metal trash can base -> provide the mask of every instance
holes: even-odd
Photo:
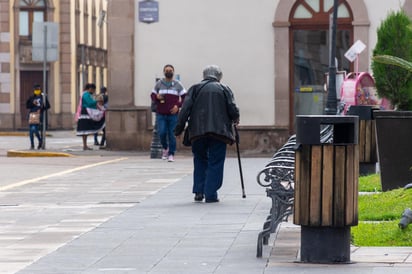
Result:
[[[317,227],[301,226],[301,261],[309,263],[325,263],[329,264],[331,263],[335,264],[342,263],[350,263],[350,227]]]

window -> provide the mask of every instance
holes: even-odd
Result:
[[[45,21],[46,9],[46,4],[44,0],[20,0],[19,25],[19,35],[23,38],[31,39],[33,31],[33,22],[41,22]]]
[[[298,115],[323,114],[326,100],[326,94],[324,93],[325,75],[329,70],[330,62],[330,38],[329,27],[331,15],[333,11],[334,0],[298,0],[293,7],[289,18],[291,23],[290,31],[291,51],[290,61],[291,71],[290,87],[291,93],[291,100],[293,103],[293,116]],[[344,57],[344,53],[348,50],[352,42],[353,38],[352,14],[350,9],[345,0],[338,0],[338,26],[336,34],[336,51],[337,67],[339,71],[351,72],[351,63]]]

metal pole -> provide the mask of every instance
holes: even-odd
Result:
[[[330,34],[331,36],[331,50],[330,57],[329,76],[329,80],[327,100],[326,104],[325,113],[327,115],[336,115],[337,111],[337,107],[336,84],[336,67],[335,63],[336,51],[336,38],[337,20],[338,0],[334,0],[333,12],[332,29]]]
[[[41,106],[45,109],[43,111],[42,124],[42,149],[46,149],[46,126],[47,118],[46,120],[47,113],[46,100],[47,96],[46,81],[46,76],[47,52],[47,27],[45,23],[43,27],[44,35],[44,42],[43,71],[43,96],[42,94],[43,100],[43,106]]]
[[[152,139],[150,151],[151,151],[151,156],[149,156],[153,159],[161,159],[162,157],[162,150],[163,148],[161,144],[160,138],[158,134],[157,127],[157,113],[156,111],[152,109],[152,110],[155,114],[155,122],[152,135]],[[160,79],[159,77],[155,77],[155,83],[157,83]]]
[[[160,140],[160,138],[157,131],[157,112],[155,115],[155,123],[152,134],[151,150],[151,154],[150,158],[153,159],[161,159],[162,157],[162,146]]]

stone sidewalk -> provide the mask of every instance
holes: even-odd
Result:
[[[269,159],[265,158],[242,158],[242,164],[247,198],[242,200],[237,159],[230,156],[226,161],[224,184],[219,194],[221,202],[217,204],[194,203],[191,191],[192,162],[190,155],[177,155],[175,163],[149,158],[147,153],[103,151],[81,152],[81,140],[67,132],[57,132],[49,138],[46,152],[71,153],[71,157],[58,158],[54,157],[30,158],[4,157],[9,150],[26,151],[28,136],[0,136],[0,171],[2,179],[0,183],[0,244],[3,248],[0,252],[0,273],[44,274],[107,273],[348,273],[410,273],[412,266],[412,248],[368,247],[352,247],[351,264],[326,265],[299,263],[300,227],[290,223],[282,223],[278,232],[272,235],[268,246],[264,246],[262,258],[256,258],[256,241],[271,204],[263,188],[256,184],[256,175]]]

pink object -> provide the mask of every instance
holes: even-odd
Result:
[[[380,106],[382,100],[378,96],[376,90],[375,83],[373,77],[369,73],[365,72],[359,73],[349,73],[346,77],[341,87],[341,102],[345,103],[344,110],[345,115],[350,106],[355,105],[359,105]]]
[[[76,122],[77,122],[79,118],[81,113],[82,103],[82,96],[80,96],[79,104],[78,104],[74,119],[75,121]]]

